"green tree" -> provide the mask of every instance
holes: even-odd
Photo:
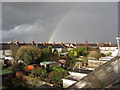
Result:
[[[49,83],[54,83],[52,84],[56,87],[62,87],[63,84],[62,79],[63,78],[69,75],[69,72],[66,70],[62,68],[57,67],[53,67],[51,73],[50,71],[48,78],[49,76],[49,80],[52,81]]]
[[[17,45],[11,45],[10,49],[11,51],[11,55],[14,59],[18,58],[15,56],[17,56],[17,52],[19,48],[19,46]]]
[[[52,83],[54,87],[58,87],[62,88],[63,86],[63,82],[61,76],[58,74],[61,74],[57,71],[53,71],[49,73],[50,84],[51,83]]]
[[[18,64],[15,64],[8,68],[10,69],[10,70],[14,72],[18,70],[24,72],[25,72],[25,68],[28,67],[22,63]]]
[[[110,56],[113,54],[110,52],[105,55]]]
[[[71,59],[77,57],[78,55],[76,51],[74,50],[70,50],[69,52],[68,50],[68,55]]]
[[[66,70],[62,68],[57,67],[53,67],[52,69],[53,71],[57,71],[61,78],[63,78],[69,75],[69,72]]]
[[[41,53],[42,52],[41,49],[37,48],[39,47],[27,46],[23,46],[18,49],[18,54],[17,55],[18,59],[25,61],[23,62],[27,64],[28,64],[36,62],[39,62],[40,61]]]
[[[81,46],[81,47],[76,48],[74,49],[78,54],[78,56],[87,56],[89,52],[88,51],[86,48]]]
[[[13,78],[12,81],[12,86],[10,87],[15,88],[30,88],[30,86],[26,84],[26,82],[16,77],[17,78]]]
[[[59,57],[58,51],[59,50],[55,49],[54,50],[52,53],[52,57],[53,61],[58,61]]]
[[[61,53],[65,53],[67,51],[64,49],[62,49]]]
[[[45,61],[49,61],[51,59],[52,53],[52,47],[51,46],[47,46],[49,47],[44,49],[43,50],[41,57],[41,60]]]
[[[45,69],[41,68],[33,68],[31,71],[31,73],[35,76],[41,76],[39,77],[43,78],[47,77],[47,71]]]

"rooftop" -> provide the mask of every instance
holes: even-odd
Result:
[[[57,62],[42,62],[39,64],[55,64]]]
[[[33,41],[28,43],[24,42],[19,42],[17,41],[13,43],[12,40],[11,42],[1,43],[0,44],[0,50],[8,50],[12,47],[18,47],[30,45],[32,46],[36,46],[40,48],[48,48],[46,47],[51,46],[53,48],[68,48],[73,47],[71,48],[82,46],[86,46],[87,45],[89,47],[117,47],[117,44],[114,44],[110,42],[102,43],[97,43],[99,42],[95,43],[54,43],[56,42],[52,43],[40,43],[36,42],[38,43],[33,42]]]

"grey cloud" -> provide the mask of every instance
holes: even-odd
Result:
[[[45,28],[41,26],[40,27],[39,22],[35,23],[31,25],[29,24],[19,25],[21,26],[16,26],[15,28],[8,31],[3,31],[3,35],[8,37],[4,37],[4,38],[6,41],[9,37],[9,39],[21,41],[21,40],[24,41],[28,40],[28,41],[36,39],[34,40],[42,40],[42,39],[46,40],[44,36],[41,34],[46,34],[48,37],[49,33],[46,33],[45,29],[43,29]]]
[[[3,30],[7,30],[6,29],[8,30],[13,28],[17,25],[25,24],[28,23],[26,24],[31,24],[35,22],[36,22],[36,20],[40,19],[49,20],[55,17],[65,13],[70,9],[74,7],[77,4],[75,3],[74,3],[70,4],[72,3],[67,4],[63,3],[59,4],[58,2],[58,4],[54,3],[46,3],[40,2],[42,3],[36,2],[11,2],[12,3],[8,2],[3,2],[3,8],[2,6],[3,11],[2,9],[3,13],[2,12],[3,16]]]
[[[118,32],[118,25],[117,27],[118,21],[118,16],[117,3],[113,2],[109,3],[110,2],[98,3],[91,3],[86,2],[82,3],[81,2],[77,3],[64,3],[66,2],[61,3],[57,3],[47,2],[48,3],[40,2],[20,2],[3,2],[2,12],[3,18],[2,16],[3,22],[2,20],[3,32],[3,41],[8,41],[17,39],[19,41],[28,41],[32,40],[39,41],[48,41],[55,29],[57,28],[57,30],[54,37],[52,41],[59,42],[84,42],[85,39],[87,39],[91,42],[104,42],[111,41],[115,43],[116,42],[115,37]]]
[[[111,41],[115,43],[116,41],[116,39],[115,38],[118,32],[118,16],[117,7],[117,3],[95,3],[83,3],[85,4],[81,5],[73,11],[74,12],[70,14],[68,18],[67,16],[65,21],[64,21],[54,37],[53,41],[60,42],[58,41],[68,42],[66,41],[73,42],[83,42],[87,39],[90,42],[109,42]],[[64,27],[67,26],[69,27]],[[59,38],[60,37],[62,38]],[[65,37],[67,38],[64,38]]]

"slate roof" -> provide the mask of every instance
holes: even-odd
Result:
[[[99,45],[92,43],[94,44],[89,43],[88,46],[97,46]]]
[[[67,48],[63,45],[59,44],[53,44],[55,45],[51,44],[35,44],[33,45],[29,43],[24,43],[26,44],[19,43],[17,46],[15,43],[11,44],[5,43],[0,43],[0,50],[8,50],[12,47],[18,47],[30,45],[33,46],[38,46],[40,48],[48,48],[46,47],[51,46],[53,48]]]
[[[51,44],[38,44],[36,45],[40,48],[46,48],[50,46],[53,48],[65,48],[63,45],[59,44],[53,44],[55,45]]]
[[[51,46],[53,48],[68,48],[69,46],[64,45],[66,44],[41,44],[37,43],[33,45],[29,43],[24,43],[26,44],[20,43],[17,45],[15,43],[11,44],[5,43],[0,43],[0,50],[8,50],[12,47],[14,46],[15,47],[19,47],[29,45],[34,46],[38,46],[40,48],[48,48],[46,47]],[[105,44],[100,44],[98,45],[94,43],[88,43],[88,48],[89,46],[92,47],[98,47],[96,46],[101,47],[99,46],[106,47],[117,47],[117,44],[111,44],[113,45]],[[81,46],[85,46],[85,44],[84,43],[81,43],[77,44],[72,44],[72,45],[77,47]]]
[[[104,45],[99,45],[99,47],[117,47],[117,44],[111,44],[113,45],[106,44],[102,44]]]
[[[78,44],[75,46],[85,46],[85,44]]]
[[[104,47],[117,47],[117,44],[110,44],[112,45],[108,44],[100,43],[97,45],[97,43],[88,43],[88,47],[101,47],[99,46]],[[84,43],[80,43],[78,44],[72,44],[73,46],[77,46],[77,47],[81,46],[85,46],[85,44]]]
[[[40,48],[45,48],[47,47],[43,44],[38,44],[36,45]]]
[[[0,43],[0,50],[8,50],[13,47],[18,47],[30,45],[32,44],[27,43],[25,44],[19,43],[19,45],[13,44],[15,43],[11,44],[5,43]],[[31,45],[34,46],[36,45]]]

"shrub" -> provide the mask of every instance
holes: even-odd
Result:
[[[35,76],[40,76],[41,80],[42,79],[47,77],[47,71],[45,69],[41,68],[33,68],[31,71],[31,73]]]
[[[61,78],[65,77],[69,75],[68,71],[62,68],[54,67],[53,66],[52,70],[57,72],[58,74],[58,76],[59,74]]]
[[[110,52],[105,55],[110,56],[113,54]]]
[[[84,47],[80,46],[80,47],[74,49],[78,54],[80,56],[87,56],[89,54],[88,50]]]
[[[61,76],[60,76],[58,71],[53,71],[49,73],[49,75],[50,83],[51,83],[56,87],[62,87],[63,85],[62,79]]]
[[[38,61],[39,59],[40,61],[41,51],[38,47],[28,46],[23,46],[19,48],[18,51],[17,57],[22,60],[27,64],[33,63]]]

